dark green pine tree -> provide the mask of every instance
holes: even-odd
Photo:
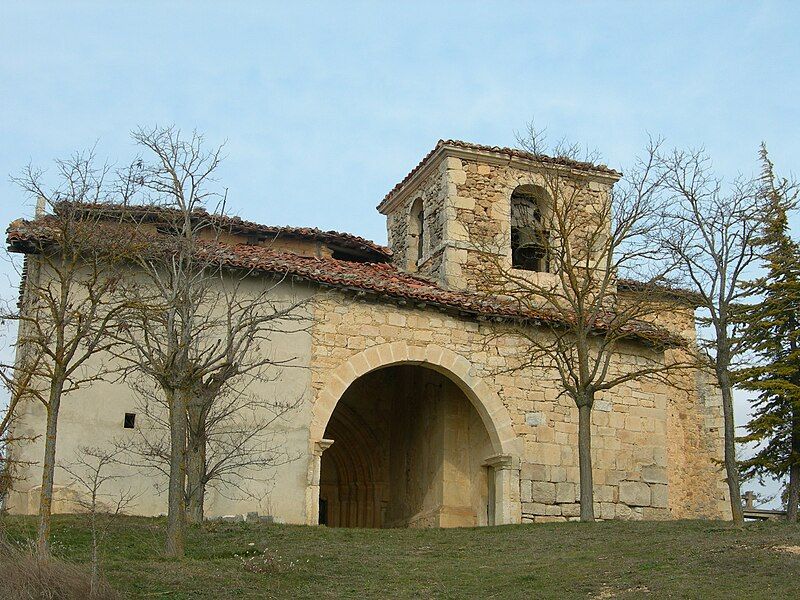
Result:
[[[756,392],[757,396],[753,403],[753,418],[746,426],[747,433],[739,441],[759,443],[756,455],[740,464],[743,478],[768,476],[780,480],[785,486],[788,517],[796,521],[800,496],[800,246],[790,238],[787,214],[796,204],[797,188],[793,183],[776,177],[766,147],[762,144],[760,154],[762,165],[759,193],[763,194],[769,209],[762,232],[757,241],[757,249],[763,253],[767,274],[745,285],[758,302],[743,309],[739,319],[744,342],[755,358],[753,365],[742,369],[736,374],[739,387]]]

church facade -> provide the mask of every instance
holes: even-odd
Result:
[[[513,369],[521,340],[502,331],[502,312],[478,291],[475,275],[483,267],[475,236],[484,234],[508,241],[499,251],[512,263],[548,276],[545,256],[533,243],[517,256],[519,238],[526,232],[511,207],[537,189],[533,157],[516,150],[442,140],[384,199],[377,208],[387,218],[388,248],[352,235],[306,229],[269,227],[236,219],[231,224],[230,248],[233,258],[262,273],[289,275],[275,293],[309,298],[306,328],[276,338],[270,352],[293,361],[269,381],[258,382],[253,394],[298,402],[275,426],[275,439],[292,459],[241,485],[252,493],[240,495],[211,487],[206,502],[207,517],[259,511],[287,523],[361,527],[451,527],[578,519],[577,407],[561,392],[558,376],[544,366]],[[596,401],[592,418],[595,515],[603,519],[729,518],[727,491],[718,463],[723,453],[722,407],[718,391],[703,373],[675,375],[674,383],[631,380]],[[63,402],[57,458],[66,460],[84,444],[101,445],[135,433],[136,397],[123,381],[97,383]],[[18,458],[28,463],[7,503],[14,513],[36,513],[42,445],[34,442],[15,449]],[[606,167],[553,159],[553,164],[589,198],[608,194],[620,175]],[[150,477],[131,468],[123,484],[140,492],[134,514],[156,515],[166,512],[166,496]],[[683,337],[695,338],[693,309],[678,302],[660,318],[660,325]],[[76,492],[58,472],[54,512],[74,510]],[[16,424],[21,432],[41,432],[45,411],[30,403]],[[656,353],[665,361],[673,350],[631,343],[617,359],[632,362],[645,353]],[[26,236],[24,221],[10,226],[7,240],[13,251]],[[636,288],[618,290],[638,302]]]

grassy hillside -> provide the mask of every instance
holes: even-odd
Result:
[[[720,522],[608,522],[593,524],[566,523],[449,530],[363,530],[215,523],[189,530],[188,557],[180,562],[161,558],[164,520],[120,517],[107,536],[104,569],[109,582],[127,598],[357,598],[362,600],[372,598],[704,598],[800,598],[800,526],[781,523],[748,524],[742,531]],[[79,562],[88,561],[89,533],[80,517],[59,515],[54,521],[54,550],[60,557]],[[18,542],[35,534],[34,518],[8,516],[3,523],[7,537]]]

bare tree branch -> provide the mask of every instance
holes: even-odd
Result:
[[[108,469],[116,465],[115,450],[96,447],[82,446],[76,451],[74,461],[60,464],[60,468],[64,470],[70,477],[69,485],[80,494],[74,499],[78,505],[88,512],[92,539],[91,544],[91,594],[98,588],[100,580],[100,554],[101,546],[113,518],[121,514],[134,503],[139,496],[129,489],[116,494],[103,491],[107,484],[125,477],[121,474],[109,474]]]
[[[218,479],[228,476],[234,463],[243,471],[248,462],[229,460],[217,465],[207,459],[209,436],[216,432],[218,409],[225,406],[226,398],[236,397],[235,389],[248,387],[243,382],[263,381],[277,368],[295,364],[293,357],[276,357],[273,352],[279,334],[302,331],[307,326],[306,301],[283,292],[291,286],[279,275],[272,279],[243,270],[231,270],[225,266],[219,252],[232,233],[225,215],[226,193],[212,188],[222,155],[222,147],[205,151],[203,137],[196,133],[186,136],[173,127],[135,130],[133,138],[153,160],[136,162],[128,172],[131,183],[125,189],[139,188],[143,203],[127,215],[156,231],[149,250],[136,256],[133,275],[123,286],[127,309],[119,324],[117,337],[126,350],[114,353],[129,377],[144,375],[157,384],[166,404],[170,435],[167,554],[178,556],[183,554],[183,525],[187,517],[193,521],[202,521],[204,493],[209,474]],[[155,459],[163,450],[162,439],[149,451]],[[239,448],[254,448],[245,436]],[[236,422],[232,411],[222,421]]]

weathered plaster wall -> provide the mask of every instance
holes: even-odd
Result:
[[[210,489],[205,502],[206,514],[210,516],[258,511],[262,514],[273,514],[288,522],[303,523],[305,518],[303,502],[308,445],[308,428],[311,418],[310,372],[301,367],[310,364],[311,336],[306,330],[293,333],[275,333],[270,351],[276,361],[291,360],[287,365],[273,369],[271,380],[253,383],[248,392],[266,402],[299,400],[299,405],[274,424],[274,434],[287,456],[295,459],[286,464],[257,475],[255,480],[240,482],[254,497],[244,497],[233,489]],[[116,441],[128,442],[140,431],[122,428],[125,412],[137,412],[137,398],[126,382],[110,381],[93,383],[65,396],[60,410],[56,463],[72,462],[83,445],[113,450]],[[129,489],[140,495],[129,509],[132,514],[157,515],[166,513],[165,477],[155,473],[144,473],[132,467],[114,465],[114,472],[124,477],[108,483],[103,492],[115,495]],[[41,436],[34,442],[14,447],[15,458],[30,464],[22,468],[8,504],[11,513],[37,513],[44,441]],[[39,435],[44,431],[45,415],[44,406],[31,400],[23,406],[15,431],[22,435]],[[69,478],[63,470],[56,468],[55,478],[54,512],[74,512],[74,491],[66,488]],[[275,289],[275,301],[297,300],[311,293],[307,286],[282,284]],[[268,283],[253,278],[248,283],[256,293]],[[103,358],[98,356],[86,365],[90,372]],[[143,427],[140,413],[137,417],[137,427]]]

